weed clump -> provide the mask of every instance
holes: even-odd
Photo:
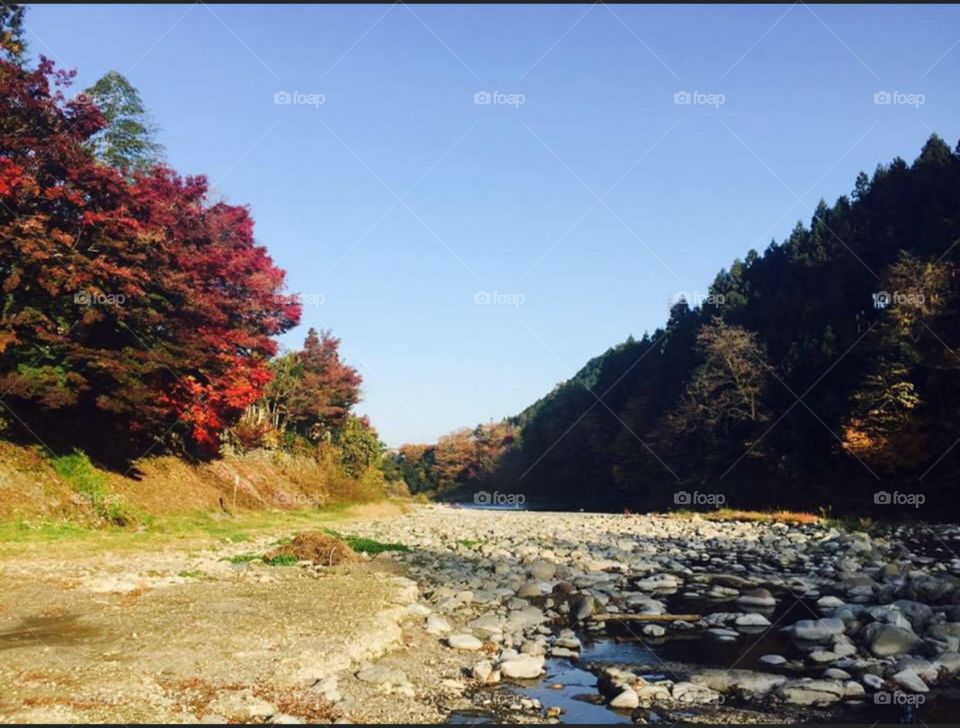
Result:
[[[283,544],[267,553],[264,558],[265,562],[278,565],[303,560],[310,561],[317,565],[330,566],[357,561],[357,554],[344,540],[328,534],[314,531],[301,533],[294,537],[289,543]]]

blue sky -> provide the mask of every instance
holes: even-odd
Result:
[[[253,207],[258,239],[288,273],[290,289],[305,294],[304,323],[282,339],[288,347],[300,344],[308,326],[331,328],[343,341],[343,353],[365,376],[363,411],[390,445],[431,440],[452,429],[517,413],[607,347],[661,325],[676,292],[703,293],[720,267],[787,234],[798,219],[808,220],[817,201],[850,192],[856,173],[899,155],[911,161],[933,130],[953,145],[960,136],[960,8],[948,6],[405,6],[194,6],[34,6],[27,11],[30,48],[79,71],[78,90],[113,68],[137,85],[160,128],[170,163],[181,172],[208,174],[217,196]],[[474,303],[479,292],[489,293],[489,304]]]

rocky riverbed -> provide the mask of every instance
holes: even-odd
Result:
[[[827,526],[601,514],[469,510],[445,506],[417,506],[385,515],[337,524],[337,531],[406,547],[343,566],[271,565],[258,558],[291,533],[270,533],[246,542],[90,552],[82,543],[23,551],[0,559],[0,722],[415,722],[714,723],[955,721],[960,681],[960,561],[954,553],[960,527],[923,525],[890,529],[881,537]]]
[[[573,513],[486,511],[427,506],[402,519],[362,524],[357,533],[410,546],[410,552],[387,557],[401,562],[419,586],[425,613],[422,629],[459,656],[478,718],[531,712],[561,722],[582,717],[593,722],[702,720],[738,722],[821,719],[858,722],[947,719],[957,705],[955,690],[960,674],[960,560],[951,550],[960,530],[953,526],[905,526],[880,537],[824,526]],[[604,708],[587,713],[575,703]]]

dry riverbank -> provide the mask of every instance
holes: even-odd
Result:
[[[937,719],[932,706],[945,703],[960,666],[960,558],[933,559],[903,533],[880,539],[814,524],[792,525],[595,514],[474,511],[436,505],[334,523],[338,532],[408,547],[340,567],[272,566],[255,558],[292,531],[287,526],[240,544],[198,540],[131,549],[90,549],[81,542],[19,548],[0,559],[0,720],[6,722],[295,721],[434,722],[483,716],[505,721],[628,722],[659,718],[745,722],[825,718],[873,722],[885,710],[920,709],[928,723]],[[685,621],[597,619],[596,615],[668,614],[682,612],[701,617]],[[931,539],[949,550],[957,529],[939,526]]]

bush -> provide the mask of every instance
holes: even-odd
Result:
[[[107,478],[94,467],[85,453],[79,450],[75,450],[70,454],[52,458],[52,465],[57,474],[71,485],[93,509],[100,518],[120,526],[127,526],[131,520],[118,496],[109,493]]]

